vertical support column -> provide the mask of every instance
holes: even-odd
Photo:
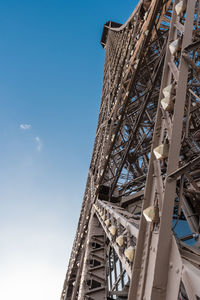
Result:
[[[77,299],[80,300],[90,299],[99,300],[107,300],[107,288],[106,273],[107,269],[106,256],[106,239],[105,234],[94,212],[92,212],[91,217],[89,224],[87,241],[85,254],[83,262],[83,269],[81,277],[79,293]]]
[[[186,19],[183,37],[178,80],[177,84],[175,104],[173,118],[172,133],[169,152],[167,172],[167,176],[178,169],[179,165],[181,144],[183,125],[184,109],[186,100],[188,73],[188,65],[183,56],[184,50],[192,41],[192,37],[194,18],[194,13],[196,1],[194,0],[190,0],[187,2]],[[158,242],[156,259],[155,262],[155,267],[151,299],[159,299],[161,292],[163,295],[163,299],[165,299],[165,293],[168,285],[167,278],[170,252],[171,246],[172,232],[171,228],[172,224],[172,218],[176,188],[176,179],[170,181],[166,181],[161,218]],[[165,269],[161,271],[161,264]],[[158,288],[161,288],[160,292]],[[174,295],[174,300],[176,296]]]
[[[155,156],[152,151],[151,155],[150,164],[146,186],[144,200],[144,208],[151,206],[156,206],[155,202],[158,200],[160,222],[155,226],[147,223],[143,216],[141,221],[131,285],[129,295],[129,299],[162,300],[177,300],[178,296],[181,268],[180,256],[177,251],[172,252],[172,240],[173,236],[172,229],[172,222],[174,203],[176,192],[176,179],[170,181],[168,180],[163,181],[164,191],[162,199],[158,199],[159,193],[157,193],[156,177],[160,173],[155,171],[155,166],[160,167]],[[183,128],[184,109],[186,100],[187,91],[188,69],[188,65],[184,57],[184,50],[192,41],[193,24],[194,20],[195,0],[187,0],[186,19],[184,25],[180,26],[182,33],[182,49],[178,55],[179,59],[179,63],[178,68],[174,61],[175,57],[169,50],[169,44],[179,38],[181,33],[177,34],[176,27],[178,29],[179,19],[175,11],[175,6],[179,1],[175,0],[173,4],[173,11],[167,49],[160,94],[160,101],[163,97],[162,92],[163,88],[172,83],[176,82],[176,92],[175,103],[172,115],[172,119],[170,119],[167,112],[164,112],[159,101],[153,141],[152,150],[161,145],[166,137],[169,139],[169,155],[165,157],[167,164],[166,178],[171,173],[177,170],[179,166],[181,143]],[[176,263],[176,280],[173,284],[168,276],[171,261]],[[173,297],[168,297],[170,288],[173,288]],[[177,261],[174,260],[175,254],[177,255]],[[171,267],[175,267],[171,262]]]
[[[145,287],[147,268],[149,259],[151,259],[149,256],[149,251],[151,239],[152,232],[151,228],[151,224],[146,222],[146,220],[142,214],[141,216],[139,234],[136,246],[136,250],[134,263],[132,277],[129,292],[129,300],[143,299],[144,285]],[[162,142],[164,131],[165,120],[162,116],[162,111],[160,107],[160,101],[159,101],[156,115],[156,119],[152,143],[151,155],[145,188],[144,195],[143,210],[150,206],[154,205],[155,193],[157,192],[155,172],[155,164],[157,168],[157,173],[160,173],[160,168],[154,160],[153,149]],[[174,8],[171,19],[171,23],[166,50],[165,60],[161,85],[160,90],[160,100],[162,96],[161,91],[170,81],[172,76],[169,70],[168,64],[171,58],[169,50],[169,45],[170,41],[175,39],[176,28],[172,24],[174,24],[176,18]],[[151,248],[152,252],[155,251],[155,247]],[[162,194],[161,190],[158,194]],[[152,278],[152,271],[151,276]]]

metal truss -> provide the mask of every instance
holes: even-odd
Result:
[[[105,50],[105,61],[102,97],[93,152],[80,217],[67,272],[60,300],[104,299],[155,300],[200,299],[200,126],[200,2],[196,0],[141,0],[130,17],[124,25],[109,21],[104,26],[101,43]]]

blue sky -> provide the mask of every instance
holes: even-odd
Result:
[[[137,1],[110,0],[94,1],[39,0],[29,1],[21,1],[8,0],[0,2],[0,129],[1,146],[0,151],[0,223],[0,299],[7,300],[15,299],[24,300],[52,300],[59,299],[62,287],[81,206],[95,134],[101,95],[104,60],[104,51],[100,44],[103,24],[109,20],[123,23],[133,11]]]

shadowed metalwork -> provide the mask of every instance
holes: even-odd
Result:
[[[200,245],[199,241],[200,221],[200,19],[200,2],[195,0],[144,0],[139,2],[131,16],[124,25],[109,21],[104,26],[101,43],[105,50],[105,61],[102,97],[94,147],[80,217],[62,293],[61,300],[81,300],[126,299],[130,300],[149,299],[155,300],[200,299]]]

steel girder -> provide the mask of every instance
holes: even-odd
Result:
[[[94,147],[80,217],[62,293],[61,300],[76,299],[170,299],[200,299],[200,246],[199,242],[200,220],[200,46],[200,2],[193,0],[151,0],[144,0],[139,2],[132,15],[124,25],[111,22],[105,23],[101,42],[105,50],[105,61],[102,98]]]

